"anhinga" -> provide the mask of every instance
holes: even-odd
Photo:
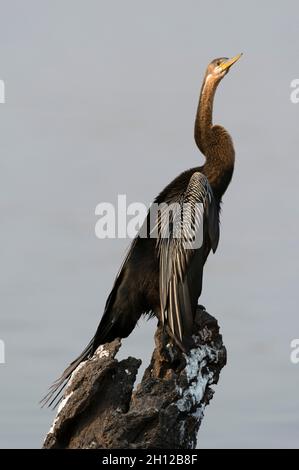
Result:
[[[206,260],[211,250],[215,252],[218,244],[219,236],[219,216],[222,197],[230,182],[233,174],[235,153],[231,137],[223,127],[213,124],[212,118],[214,97],[217,87],[232,65],[239,60],[241,54],[231,59],[221,58],[213,60],[208,66],[202,86],[195,124],[195,141],[206,160],[203,166],[190,169],[184,172],[172,181],[154,200],[158,204],[164,203],[171,205],[175,203],[182,207],[187,203],[194,209],[192,221],[188,220],[188,227],[182,226],[185,222],[179,222],[182,232],[182,237],[174,237],[174,214],[169,225],[168,236],[164,237],[163,218],[156,218],[159,228],[157,238],[136,236],[122,265],[106,303],[104,313],[94,337],[79,357],[69,365],[60,378],[54,383],[44,401],[51,406],[55,401],[64,387],[68,378],[81,362],[91,356],[100,345],[111,341],[117,337],[125,338],[131,333],[142,314],[156,315],[163,324],[174,341],[185,351],[190,348],[190,339],[197,302],[201,293],[203,269]],[[192,248],[186,246],[186,240],[193,239],[200,230],[202,235],[202,243],[200,247]]]

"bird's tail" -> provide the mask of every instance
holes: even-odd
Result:
[[[91,357],[99,346],[103,344],[108,343],[119,337],[123,338],[128,336],[131,332],[136,324],[138,318],[130,313],[126,315],[119,312],[115,313],[113,306],[113,303],[115,299],[116,290],[120,281],[120,277],[118,277],[105,305],[105,310],[95,335],[81,354],[66,368],[61,377],[56,380],[50,388],[48,394],[40,401],[41,405],[55,408],[58,405],[62,398],[62,392],[66,385],[68,380],[80,363]]]
[[[68,366],[60,377],[54,382],[46,396],[40,402],[43,408],[45,406],[56,408],[62,399],[62,393],[67,384],[68,381],[72,374],[79,365],[81,363],[93,355],[99,345],[113,341],[117,336],[122,337],[126,336],[126,331],[122,334],[120,321],[120,317],[113,318],[113,317],[108,310],[106,310],[99,325],[95,335],[80,355]]]
[[[86,360],[91,355],[93,351],[94,339],[92,339],[82,353],[68,366],[63,373],[53,384],[50,388],[46,396],[40,402],[43,408],[45,406],[56,408],[55,407],[59,404],[62,399],[62,392],[67,384],[67,382],[79,364]]]

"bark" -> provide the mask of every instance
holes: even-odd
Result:
[[[214,395],[210,385],[218,383],[220,371],[226,363],[226,350],[222,342],[217,321],[202,308],[198,306],[194,327],[194,346],[188,354],[182,354],[178,348],[169,342],[169,337],[160,326],[155,333],[155,347],[150,364],[147,368],[140,383],[134,391],[134,385],[141,361],[132,357],[119,361],[115,357],[122,343],[119,339],[99,347],[94,356],[83,363],[78,367],[71,378],[53,424],[44,442],[44,448],[55,448],[138,449],[191,449],[196,447],[198,430],[202,421],[205,407]]]

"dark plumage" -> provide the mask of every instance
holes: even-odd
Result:
[[[166,222],[162,212],[155,219],[158,238],[142,238],[138,235],[133,241],[106,303],[104,313],[94,337],[83,352],[64,372],[60,379],[53,385],[44,401],[50,405],[54,403],[71,374],[80,363],[94,353],[98,346],[119,337],[128,337],[142,314],[154,314],[165,326],[170,336],[184,351],[189,349],[194,316],[199,296],[201,296],[203,268],[210,251],[216,252],[219,238],[219,214],[222,197],[231,180],[234,167],[234,151],[232,139],[224,128],[212,124],[213,101],[217,85],[240,56],[233,59],[217,59],[209,64],[202,86],[195,124],[195,142],[206,158],[205,165],[185,171],[171,182],[155,199],[156,203],[176,204],[177,210],[171,213],[170,224]],[[181,209],[186,202],[191,209],[187,223],[181,216]],[[202,246],[193,247],[188,244],[202,233]],[[150,211],[144,224],[148,236],[153,228],[149,226]],[[177,228],[181,229],[181,238],[175,238]],[[164,232],[169,230],[168,236],[163,237]]]

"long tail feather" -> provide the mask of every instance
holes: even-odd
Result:
[[[49,407],[53,406],[54,409],[59,403],[62,399],[62,392],[67,384],[67,382],[75,370],[79,365],[82,362],[88,358],[92,352],[94,340],[93,338],[82,353],[67,367],[63,373],[53,384],[50,388],[48,393],[46,395],[40,402],[43,407],[47,405]]]

